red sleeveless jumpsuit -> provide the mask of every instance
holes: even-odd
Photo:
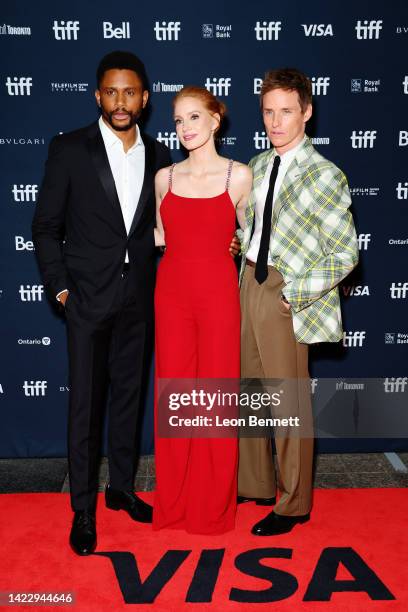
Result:
[[[179,196],[172,192],[172,166],[169,176],[169,190],[162,201],[160,211],[165,231],[166,251],[159,266],[155,295],[156,346],[155,351],[156,400],[155,405],[156,435],[155,439],[156,487],[153,516],[153,529],[178,528],[197,534],[219,534],[234,528],[236,508],[237,482],[238,443],[236,438],[165,438],[157,436],[157,381],[161,378],[240,378],[240,310],[237,271],[229,247],[235,231],[235,209],[228,192],[232,161],[230,161],[225,192],[217,196],[206,198],[193,198]]]

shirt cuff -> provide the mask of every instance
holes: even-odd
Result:
[[[68,289],[65,289],[57,293],[56,298],[56,299],[59,303],[61,301],[60,298],[61,294],[68,291]]]

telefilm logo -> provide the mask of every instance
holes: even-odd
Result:
[[[102,23],[103,31],[103,38],[108,39],[113,39],[111,38],[120,39],[131,39],[130,32],[130,22],[123,21],[120,26],[113,27],[113,22],[105,21]]]
[[[11,191],[12,191],[14,202],[20,203],[31,202],[35,202],[37,197],[38,191],[38,184],[13,184]]]
[[[362,347],[364,342],[366,338],[366,331],[349,331],[347,332],[343,332],[343,346],[349,348],[358,347]]]
[[[26,241],[23,236],[15,236],[15,250],[18,251],[34,251],[34,245],[32,241],[28,240]]]
[[[32,346],[34,345],[41,346],[45,346],[47,347],[51,345],[51,339],[48,337],[45,337],[41,338],[29,338],[23,339],[21,338],[17,340],[18,345]]]
[[[311,78],[312,90],[312,95],[314,96],[327,95],[328,89],[330,85],[330,77],[324,77],[320,76]]]
[[[408,377],[388,377],[384,379],[384,393],[396,393],[405,392],[407,385],[408,381]]]
[[[170,22],[162,21],[163,22],[156,21],[154,26],[155,36],[157,41],[179,41],[179,34],[181,30],[181,21],[168,21]]]
[[[21,26],[13,26],[6,24],[4,24],[0,26],[0,35],[23,36],[31,36],[31,27]]]
[[[52,93],[80,93],[87,92],[89,84],[87,83],[83,83],[61,82],[63,83],[51,82],[51,89]]]
[[[402,83],[403,87],[403,92],[404,94],[408,94],[408,75],[406,75]]]
[[[180,149],[180,142],[177,136],[177,132],[166,132],[168,131],[162,132],[161,131],[157,133],[157,138],[156,138],[159,142],[163,143],[171,150],[177,149],[176,150]]]
[[[360,131],[353,130],[352,134],[350,137],[353,149],[359,149],[374,148],[374,144],[377,137],[377,130],[367,130],[363,132],[363,130],[358,130]]]
[[[342,286],[343,295],[346,297],[355,297],[368,296],[370,295],[369,286],[367,285],[345,285],[347,286]]]
[[[378,196],[380,192],[380,188],[378,187],[353,187],[351,188],[350,189],[350,193],[352,197],[371,196]]]
[[[370,40],[375,39],[379,39],[382,28],[383,20],[358,20],[355,27],[356,32],[356,36],[358,40],[364,40],[368,39]]]
[[[30,381],[25,380],[23,384],[24,395],[27,397],[36,397],[45,396],[47,387],[47,381],[44,380]]]
[[[307,37],[319,37],[334,36],[332,24],[301,24],[302,29],[303,27],[304,35]]]
[[[351,78],[351,93],[379,93],[381,84],[381,79],[376,79],[374,80],[358,78]]]
[[[155,93],[175,93],[181,90],[184,86],[184,84],[165,83],[163,82],[157,81],[159,82],[154,82],[152,85],[152,91]]]
[[[54,20],[52,28],[54,32],[54,36],[57,41],[65,41],[78,40],[78,35],[80,28],[79,21],[71,21],[73,20],[65,21],[64,20],[58,21]]]
[[[408,199],[408,182],[399,182],[397,185],[396,189],[397,193],[397,199],[402,200]]]
[[[361,250],[367,251],[368,250],[368,246],[371,241],[371,234],[364,234],[362,233],[357,236],[358,249]]]
[[[261,41],[270,41],[279,39],[279,34],[282,29],[282,21],[257,21],[254,28],[256,40]]]
[[[44,285],[20,285],[19,291],[21,302],[33,302],[42,301],[43,296],[44,292]]]
[[[212,93],[216,96],[228,96],[231,86],[231,77],[219,77],[221,78],[213,77],[207,77],[204,85],[206,89]]]
[[[407,298],[408,290],[408,282],[393,282],[390,287],[389,289],[390,291],[390,295],[391,299],[405,299]]]
[[[231,24],[227,25],[214,24],[210,24],[202,24],[202,37],[206,39],[211,39],[215,38],[218,39],[222,39],[231,38],[232,26]]]
[[[31,96],[31,89],[33,85],[33,81],[32,77],[23,76],[19,77],[16,76],[12,77],[8,76],[5,83],[8,95],[11,96]]]

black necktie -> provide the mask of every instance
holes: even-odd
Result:
[[[279,156],[275,156],[269,182],[269,186],[266,198],[263,216],[263,222],[260,246],[255,269],[255,277],[259,284],[262,284],[266,279],[268,275],[267,265],[271,231],[271,224],[274,189],[281,159]]]

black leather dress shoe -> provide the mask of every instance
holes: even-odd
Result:
[[[96,537],[95,514],[87,511],[75,511],[70,537],[70,544],[75,553],[82,556],[90,555],[96,549]]]
[[[242,496],[238,496],[237,499],[237,504],[240,504],[248,502],[255,502],[256,505],[263,506],[270,506],[275,504],[276,503],[276,499],[275,497],[269,498],[254,498]]]
[[[108,485],[105,491],[105,497],[106,507],[113,510],[125,510],[133,520],[144,523],[152,523],[152,506],[146,503],[134,494],[134,492],[117,490]]]
[[[259,536],[269,536],[283,534],[291,531],[295,525],[307,522],[310,518],[309,514],[301,516],[285,516],[276,514],[272,511],[263,519],[254,525],[251,531],[252,534]]]

